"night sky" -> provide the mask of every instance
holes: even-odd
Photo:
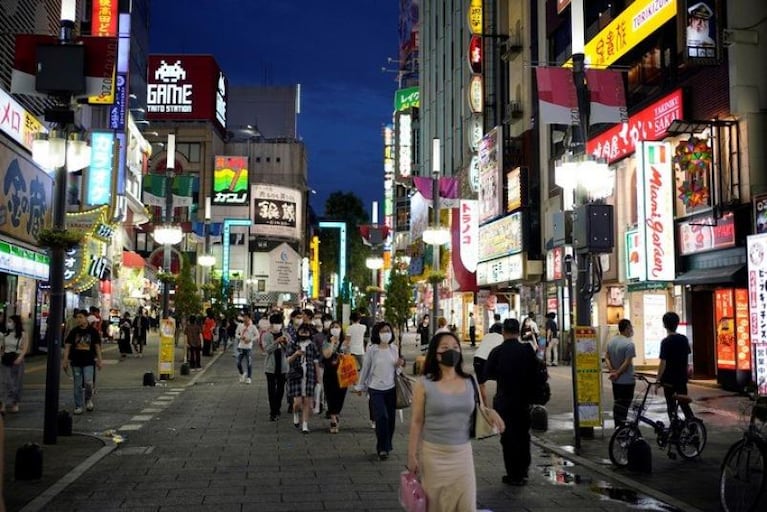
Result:
[[[309,0],[152,0],[150,43],[150,53],[200,53],[213,54],[232,85],[302,85],[302,113],[298,120],[299,133],[307,147],[309,163],[309,184],[317,192],[312,199],[312,205],[319,214],[323,213],[325,199],[334,190],[350,191],[360,196],[368,212],[373,200],[381,200],[383,189],[383,153],[382,126],[391,122],[396,73],[382,72],[381,67],[395,68],[396,64],[388,64],[387,59],[397,57],[398,2],[394,0],[338,0],[331,2]]]

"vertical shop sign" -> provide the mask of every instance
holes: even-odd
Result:
[[[751,344],[750,329],[748,313],[748,289],[735,289],[735,326],[736,344],[736,362],[737,370],[742,370],[746,371],[751,370]]]
[[[675,277],[673,215],[674,180],[672,170],[670,144],[662,142],[641,142],[641,148],[637,184],[637,202],[640,242],[643,248],[645,265],[640,270],[639,280],[652,281],[673,281]]]
[[[93,132],[91,135],[91,163],[89,167],[88,174],[86,201],[86,205],[98,205],[109,203],[110,194],[113,157],[114,134],[110,132]]]
[[[600,349],[595,327],[577,326],[575,330],[576,345],[577,393],[579,417],[579,427],[595,427],[601,425],[601,372]]]
[[[753,368],[752,373],[754,381],[757,385],[757,394],[762,395],[767,395],[767,233],[747,236],[748,273],[748,297],[750,321],[750,328],[753,356]]]
[[[470,272],[476,271],[478,262],[479,252],[479,234],[478,211],[478,205],[476,200],[461,200],[459,208],[460,216],[460,221],[459,225],[460,233],[460,259],[465,269]]]

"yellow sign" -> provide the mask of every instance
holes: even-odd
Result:
[[[469,29],[472,34],[482,35],[483,26],[483,15],[482,0],[471,0],[468,13],[468,19]]]
[[[105,105],[109,104],[110,105],[115,103],[115,90],[116,80],[115,78],[116,70],[113,66],[111,79],[109,78],[103,78],[101,86],[103,91],[97,96],[92,96],[88,97],[88,103],[91,104]]]
[[[579,427],[585,427],[601,426],[601,368],[599,344],[596,329],[592,327],[575,326],[576,360],[577,403],[579,414]]]
[[[158,375],[161,379],[164,375],[168,379],[173,379],[175,370],[175,343],[174,343],[176,327],[176,323],[174,318],[170,317],[161,320],[160,329],[160,338],[158,354]]]
[[[585,45],[584,51],[587,65],[597,68],[603,68],[612,64],[634,47],[667,22],[676,16],[677,10],[677,0],[637,0],[632,3],[617,17]],[[568,67],[573,63],[571,59],[564,65]]]

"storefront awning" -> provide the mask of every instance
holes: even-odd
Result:
[[[674,282],[679,285],[737,284],[746,284],[746,274],[745,265],[740,264],[714,268],[693,269],[678,276]]]
[[[145,264],[144,258],[137,253],[133,251],[123,251],[123,266],[131,268],[144,268]]]

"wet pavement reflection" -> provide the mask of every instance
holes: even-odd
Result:
[[[650,511],[671,512],[682,512],[682,511],[661,501],[628,488],[623,488],[602,480],[594,480],[576,473],[576,464],[568,459],[544,451],[542,453],[546,458],[546,463],[538,465],[541,475],[551,484],[564,486],[587,485],[590,490],[604,500],[620,502],[628,505],[632,508]]]

